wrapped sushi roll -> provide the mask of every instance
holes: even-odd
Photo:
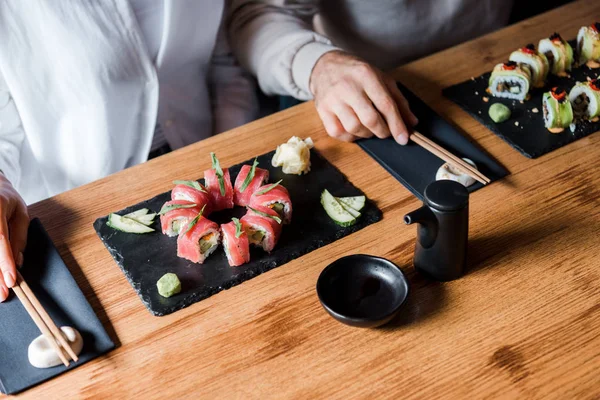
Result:
[[[549,70],[549,64],[545,55],[536,50],[535,46],[532,44],[528,44],[527,46],[515,51],[509,56],[509,60],[518,63],[521,68],[529,67],[531,74],[531,85],[536,88],[539,88],[544,86]]]
[[[522,68],[515,61],[510,61],[505,63],[497,64],[493,70],[489,80],[489,91],[494,97],[511,99],[516,100],[525,100],[529,91],[531,76],[531,72],[528,67]]]
[[[171,196],[172,200],[179,200],[196,204],[199,209],[200,209],[206,206],[205,213],[207,216],[212,210],[212,199],[209,193],[205,187],[196,181],[175,181],[176,185],[171,192]]]
[[[243,222],[233,217],[232,222],[221,225],[222,239],[222,243],[230,266],[240,266],[250,261],[250,255],[248,235],[245,231]]]
[[[569,94],[569,100],[572,106],[575,118],[580,119],[595,120],[600,116],[600,80],[595,79],[587,82],[578,82],[571,90]]]
[[[269,171],[261,168],[257,168],[258,163],[256,159],[252,166],[244,165],[239,172],[234,185],[234,204],[238,206],[245,206],[249,204],[252,194],[258,190],[258,188],[265,184],[268,180],[269,176]]]
[[[208,256],[216,250],[220,241],[220,235],[219,226],[215,223],[202,216],[202,211],[186,225],[183,227],[177,241],[177,253],[178,257],[186,259],[193,262],[202,264]]]
[[[573,122],[573,113],[571,105],[567,97],[567,93],[562,89],[555,87],[549,92],[544,93],[543,98],[543,113],[545,126],[551,133],[560,133]]]
[[[278,241],[282,230],[282,220],[275,211],[267,207],[260,206],[248,207],[248,211],[245,216],[240,219],[244,225],[248,239],[250,244],[261,247],[267,252],[271,252],[274,248]]]
[[[600,67],[600,23],[596,22],[590,26],[581,27],[578,33],[577,40],[578,57],[579,64],[586,64],[591,68],[596,68]]]
[[[549,38],[540,40],[538,47],[539,51],[545,55],[548,61],[551,73],[558,76],[566,76],[566,72],[571,70],[573,59],[573,50],[569,43],[563,39],[558,33],[554,33]]]
[[[234,207],[234,192],[230,178],[229,169],[221,169],[219,162],[214,153],[211,153],[212,163],[212,169],[208,170],[204,172],[205,185],[212,199],[212,211],[217,211]]]
[[[292,203],[286,188],[282,186],[278,183],[263,186],[254,193],[250,201],[250,206],[255,207],[260,206],[267,207],[275,211],[284,224],[290,224],[292,217]]]
[[[192,220],[197,216],[201,209],[197,204],[182,200],[173,200],[165,203],[162,208],[159,214],[160,214],[161,225],[163,234],[165,234],[171,237],[179,235],[182,228],[186,227],[189,223]]]

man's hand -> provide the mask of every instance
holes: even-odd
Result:
[[[23,253],[26,244],[29,219],[27,208],[23,200],[4,175],[0,174],[0,272],[0,302],[4,301],[8,296],[9,292],[8,288],[13,287],[16,282],[16,266],[21,266],[23,262]]]
[[[359,138],[368,138],[374,135],[380,138],[385,138],[392,135],[398,143],[403,145],[407,143],[409,134],[407,126],[414,126],[418,121],[409,108],[408,102],[397,87],[394,79],[359,58],[340,51],[333,51],[325,54],[318,60],[313,69],[310,80],[310,89],[314,96],[317,110],[329,135],[343,141],[353,141]]]

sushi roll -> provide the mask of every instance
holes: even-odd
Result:
[[[570,103],[567,97],[567,93],[562,89],[555,87],[549,92],[544,93],[543,98],[543,113],[545,126],[551,133],[560,133],[573,122],[573,111]]]
[[[182,229],[177,240],[177,253],[178,257],[186,259],[193,262],[202,264],[208,256],[216,250],[219,244],[221,238],[219,227],[215,222],[209,220],[202,216],[202,211],[185,226]]]
[[[525,100],[529,91],[531,76],[531,70],[527,67],[523,68],[513,61],[510,61],[505,63],[497,64],[493,70],[489,80],[489,91],[494,97],[511,99],[516,100]]]
[[[220,166],[219,162],[214,153],[211,153],[212,163],[212,168],[204,172],[204,178],[206,187],[212,199],[212,211],[218,211],[235,207],[234,206],[234,192],[228,168],[222,169]]]
[[[596,68],[600,67],[600,23],[596,22],[590,26],[581,27],[578,33],[577,38],[578,60],[579,65],[586,64],[591,68]]]
[[[234,185],[234,204],[238,206],[246,206],[250,203],[250,199],[253,193],[257,191],[258,188],[267,183],[269,176],[269,171],[261,168],[257,168],[258,163],[256,160],[252,166],[244,165],[239,172]]]
[[[539,88],[544,86],[549,70],[549,65],[548,60],[544,54],[537,51],[533,44],[528,44],[527,46],[515,51],[509,56],[509,60],[518,63],[521,68],[529,67],[531,74],[531,85],[535,88]]]
[[[162,208],[159,214],[160,214],[161,225],[163,234],[171,237],[179,235],[181,231],[181,229],[188,225],[190,221],[194,219],[197,216],[201,209],[197,204],[182,200],[173,200],[165,203]]]
[[[290,224],[292,217],[292,203],[288,192],[286,188],[282,186],[278,183],[275,184],[262,186],[252,196],[250,202],[250,206],[255,207],[260,206],[267,207],[275,211],[284,224]]]
[[[231,222],[221,225],[222,239],[222,243],[230,266],[240,266],[250,261],[250,253],[248,236],[244,229],[243,223],[236,218],[233,218]]]
[[[571,70],[573,59],[573,50],[569,43],[563,39],[558,33],[554,33],[549,38],[541,40],[538,45],[539,51],[545,55],[548,61],[551,73],[558,76],[566,76],[566,72]]]
[[[571,90],[569,94],[569,100],[572,106],[574,115],[577,119],[597,120],[600,115],[600,80],[595,79],[587,82],[578,82]]]
[[[250,244],[261,247],[267,252],[271,252],[274,248],[278,241],[282,230],[282,221],[274,210],[263,206],[258,206],[254,207],[248,207],[248,211],[245,216],[240,219],[244,226]]]
[[[205,214],[209,214],[212,210],[212,199],[206,188],[196,181],[175,181],[176,185],[171,192],[171,196],[172,200],[180,200],[196,204],[200,208],[205,207]]]

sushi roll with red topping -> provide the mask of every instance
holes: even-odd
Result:
[[[260,187],[252,196],[250,202],[250,206],[257,208],[259,206],[267,207],[275,211],[284,224],[290,224],[292,217],[292,203],[286,188],[282,186],[277,181],[277,183]]]
[[[234,203],[238,206],[246,206],[250,203],[250,199],[253,193],[257,191],[259,187],[263,185],[268,181],[269,175],[269,171],[261,168],[257,168],[258,162],[255,160],[252,166],[244,165],[239,172],[234,185]]]
[[[179,235],[182,228],[187,226],[191,220],[192,220],[197,216],[201,209],[197,204],[182,200],[173,200],[165,203],[162,208],[159,214],[160,214],[161,225],[163,234],[165,234],[171,237]]]
[[[497,64],[494,68],[489,79],[489,91],[494,97],[511,99],[516,100],[525,100],[528,94],[530,88],[531,72],[528,67],[520,67],[515,61],[510,61],[505,63]]]
[[[214,222],[209,220],[203,216],[201,210],[187,225],[183,227],[177,241],[177,253],[178,257],[184,258],[195,263],[203,263],[205,259],[217,249],[220,241],[220,235],[219,226]]]
[[[509,61],[514,61],[522,68],[529,68],[531,73],[531,83],[533,87],[538,88],[543,87],[547,78],[550,68],[548,60],[545,55],[537,50],[533,44],[528,44],[528,45],[510,54]]]
[[[590,26],[581,27],[577,36],[577,46],[579,58],[579,65],[586,64],[591,68],[596,68],[600,67],[600,23],[596,22]]]
[[[232,222],[221,225],[222,239],[222,243],[230,266],[240,266],[250,261],[250,253],[248,236],[244,228],[244,224],[236,218],[232,218]]]
[[[558,33],[554,33],[549,38],[541,40],[538,45],[539,51],[545,55],[549,63],[550,71],[553,74],[559,76],[567,76],[566,72],[571,70],[573,62],[573,50],[569,43],[563,39]]]
[[[248,211],[245,216],[240,219],[244,225],[248,239],[250,244],[261,247],[267,252],[271,252],[274,248],[278,241],[282,230],[282,220],[275,211],[267,207],[261,206],[252,207],[248,206]]]
[[[217,211],[234,207],[234,193],[228,169],[222,169],[214,153],[211,153],[212,162],[213,164],[212,168],[204,172],[205,185],[212,199],[213,211]]]
[[[196,204],[199,209],[206,206],[205,213],[207,216],[212,210],[212,199],[206,188],[197,181],[175,181],[176,186],[172,189],[171,194],[172,200],[181,200]]]

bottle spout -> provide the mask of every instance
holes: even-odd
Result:
[[[423,224],[430,223],[435,217],[429,208],[425,205],[420,208],[409,213],[404,216],[404,220],[405,224],[409,225],[414,223],[418,223]]]

